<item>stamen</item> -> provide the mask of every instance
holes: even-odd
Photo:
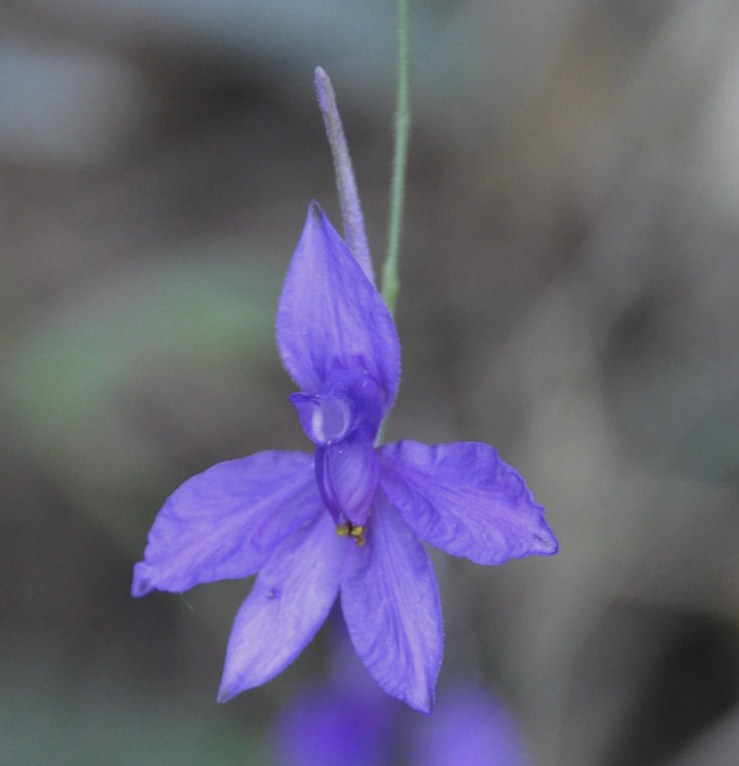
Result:
[[[349,521],[337,526],[337,535],[344,537],[349,536],[353,538],[356,545],[360,547],[364,546],[366,541],[365,534],[365,527],[362,525],[354,525]]]
[[[364,526],[353,526],[350,531],[350,535],[354,538],[356,544],[361,547],[365,544]]]

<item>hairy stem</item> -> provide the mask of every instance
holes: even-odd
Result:
[[[370,281],[374,284],[374,275],[358,192],[350,156],[332,85],[327,74],[320,66],[315,69],[315,84],[318,101],[323,117],[327,138],[331,150],[342,217],[343,232],[347,245]]]

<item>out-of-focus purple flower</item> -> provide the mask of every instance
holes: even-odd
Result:
[[[325,685],[321,685],[306,689],[282,712],[272,736],[275,754],[281,766],[385,766],[390,763],[394,743],[391,736],[393,729],[393,712],[387,703],[393,702],[378,690],[375,694],[358,694],[354,692],[337,690]]]
[[[273,747],[279,766],[388,766],[401,760],[412,766],[528,766],[529,762],[516,722],[496,697],[480,686],[461,685],[442,691],[432,716],[411,720],[385,696],[359,682],[353,689],[342,683],[338,689],[324,684],[306,689],[283,710],[272,733]]]
[[[418,722],[412,740],[413,766],[449,766],[456,764],[467,766],[525,766],[529,763],[516,722],[503,706],[488,692],[479,687],[459,687],[441,693],[432,717]]]
[[[442,656],[442,622],[435,575],[421,540],[480,564],[500,564],[511,558],[557,552],[557,542],[521,477],[488,444],[461,442],[431,446],[408,440],[377,446],[378,432],[394,401],[400,379],[400,347],[394,322],[375,286],[368,250],[351,251],[316,203],[311,203],[303,232],[291,262],[280,299],[276,325],[277,341],[284,365],[301,391],[290,396],[306,436],[314,445],[313,454],[272,451],[218,464],[185,482],[166,502],[151,528],[144,559],[135,566],[132,593],[139,597],[155,589],[180,592],[202,583],[259,574],[251,593],[239,610],[231,633],[219,695],[220,702],[268,681],[296,658],[321,626],[338,595],[354,648],[370,673],[385,691],[421,711],[429,712]],[[365,242],[356,188],[345,194],[356,241]],[[324,110],[335,110],[320,70],[316,77]],[[336,174],[354,182],[349,166],[341,159]]]

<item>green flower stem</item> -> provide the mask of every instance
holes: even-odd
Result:
[[[394,151],[393,155],[387,249],[382,274],[382,296],[391,314],[394,315],[399,291],[399,256],[404,210],[407,159],[411,120],[409,87],[410,83],[409,68],[409,0],[398,0],[398,63],[397,74],[398,80],[394,135]],[[383,441],[387,418],[380,426],[376,441],[379,446]]]
[[[399,288],[399,270],[398,263],[402,229],[405,192],[407,159],[411,120],[409,89],[409,0],[398,0],[398,76],[397,99],[395,120],[393,165],[390,196],[390,209],[386,257],[382,277],[382,295],[392,315],[395,310]]]

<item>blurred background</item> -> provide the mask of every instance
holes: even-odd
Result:
[[[488,568],[435,557],[445,611],[446,655],[440,688],[465,678],[496,692],[517,724],[532,764],[546,766],[734,765],[739,739],[739,9],[734,0],[428,0],[413,7],[413,118],[399,322],[405,374],[386,437],[436,442],[464,439],[490,442],[525,475],[561,541],[560,555]],[[339,223],[333,173],[312,88],[313,67],[320,62],[331,74],[343,113],[376,262],[384,251],[394,101],[395,7],[392,1],[286,0],[1,0],[0,5],[0,428],[0,761],[7,764],[280,766],[274,723],[290,700],[326,678],[333,654],[327,629],[279,679],[222,707],[215,700],[230,623],[250,583],[233,581],[134,601],[129,594],[131,570],[162,501],[180,482],[216,462],[265,449],[308,448],[287,396],[293,389],[274,347],[273,324],[280,285],[312,197]],[[400,750],[385,763],[407,764]]]

